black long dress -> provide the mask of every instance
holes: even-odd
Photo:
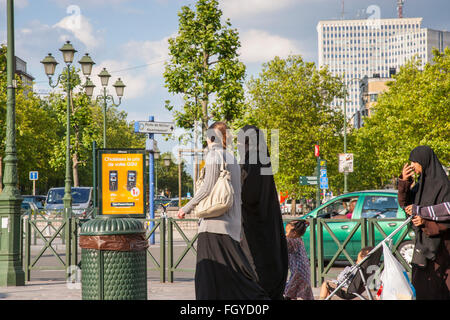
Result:
[[[247,148],[243,149],[245,161],[241,168],[244,174],[241,194],[242,198],[242,216],[244,236],[241,242],[244,250],[248,250],[249,259],[253,264],[258,277],[258,282],[272,300],[282,300],[288,273],[288,252],[278,196],[271,168],[270,157],[265,162],[259,151],[263,150],[268,157],[268,152],[262,132],[256,126],[246,126],[241,130],[240,134],[247,136]],[[257,156],[249,154],[257,151]]]
[[[416,290],[416,296],[417,300],[431,300],[450,299],[450,234],[449,223],[426,220],[424,225],[419,227],[412,226],[415,233],[415,247],[412,260],[412,283]],[[399,202],[402,207],[412,203],[421,206],[426,206],[439,204],[445,202],[450,201],[450,182],[433,150],[427,146],[419,146],[412,150],[410,156],[409,160],[418,163],[422,166],[422,172],[416,185],[411,190],[409,187],[412,181],[399,183]]]

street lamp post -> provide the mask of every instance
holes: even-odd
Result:
[[[115,103],[113,96],[107,93],[107,88],[109,80],[111,76],[105,68],[98,74],[101,81],[101,84],[103,88],[103,94],[96,96],[96,101],[101,100],[103,101],[103,148],[106,148],[106,121],[107,123],[106,114],[108,106],[108,102],[111,102],[111,107],[116,107],[120,106],[121,102],[124,92],[124,88],[126,87],[120,78],[113,84],[113,86],[119,99],[118,103]],[[86,93],[90,98],[93,94],[93,90],[95,86],[90,80],[85,84]]]
[[[59,85],[60,82],[65,84],[67,102],[66,113],[66,161],[65,184],[63,201],[64,207],[64,214],[65,224],[64,235],[66,250],[66,263],[67,267],[76,260],[72,250],[71,232],[72,200],[71,188],[72,180],[71,176],[70,147],[70,113],[71,113],[72,73],[71,67],[74,59],[75,53],[77,52],[69,41],[67,41],[60,50],[62,54],[64,62],[66,65],[65,70],[67,74],[64,77],[64,70],[58,77],[56,83],[53,83],[52,78],[55,72],[58,63],[54,57],[50,54],[40,62],[44,65],[45,72],[48,77],[50,87],[55,88]],[[89,76],[92,70],[92,66],[94,63],[87,53],[79,62],[82,68],[82,71],[85,76]]]
[[[347,151],[347,113],[346,109],[347,95],[347,86],[345,85],[344,105],[344,152],[346,155]],[[345,169],[344,174],[344,193],[347,193],[348,191],[348,173]],[[348,82],[351,83],[356,80],[359,81],[359,79],[355,78],[352,79]]]
[[[15,112],[15,90],[17,86],[15,79],[15,63],[14,4],[13,0],[7,0],[7,94],[6,119],[5,158],[4,157],[5,169],[3,177],[4,188],[0,196],[0,286],[21,286],[25,285],[25,274],[23,270],[20,247],[22,235],[20,230],[21,218],[21,206],[22,198],[17,187],[18,180],[17,169],[16,130],[15,123],[16,119]]]
[[[49,53],[47,57],[40,62],[44,65],[45,72],[49,79],[49,83],[50,87],[55,88],[59,85],[60,82],[64,81],[66,85],[66,95],[67,99],[66,118],[66,162],[65,185],[65,191],[63,199],[65,215],[67,217],[72,206],[71,185],[72,182],[70,170],[70,123],[71,101],[72,86],[71,83],[72,79],[71,68],[76,51],[68,40],[60,50],[63,56],[64,63],[66,64],[66,69],[67,74],[65,79],[62,72],[58,77],[56,83],[53,83],[52,78],[55,72],[58,63],[54,57]],[[92,69],[93,62],[86,53],[85,59],[80,61],[82,68],[83,74],[89,75]]]

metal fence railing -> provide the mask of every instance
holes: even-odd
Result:
[[[31,270],[67,269],[71,265],[81,266],[78,255],[79,231],[82,224],[88,220],[75,217],[67,219],[62,216],[52,216],[27,214],[23,216],[23,264],[26,275],[26,280],[30,281],[30,274]],[[313,287],[319,287],[326,277],[331,277],[330,270],[337,261],[347,261],[352,264],[356,263],[355,253],[361,248],[367,246],[374,246],[388,235],[383,228],[382,221],[375,219],[359,219],[351,220],[352,224],[346,231],[345,239],[336,235],[336,228],[332,229],[332,224],[340,221],[332,219],[310,218],[309,238],[303,238],[309,254],[311,273],[311,283]],[[198,219],[177,219],[168,217],[164,213],[161,217],[143,220],[147,227],[146,238],[150,243],[147,254],[151,267],[147,269],[159,272],[160,282],[174,282],[176,273],[195,272],[196,243],[198,238]],[[399,248],[411,229],[404,227],[392,243],[391,250],[407,271],[411,271],[410,265],[399,252]],[[50,252],[57,262],[49,266],[38,266],[45,252]],[[55,243],[58,238],[65,251],[57,250]],[[290,217],[282,220],[286,223],[297,218]],[[35,254],[31,255],[31,249],[37,242],[39,246],[34,248]],[[389,219],[390,223],[405,221],[398,219]],[[191,259],[187,259],[187,255],[191,255]]]

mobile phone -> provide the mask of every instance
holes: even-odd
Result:
[[[117,191],[118,189],[118,173],[116,170],[113,170],[109,171],[109,190],[112,191]]]
[[[136,182],[137,172],[134,170],[129,170],[127,173],[127,190],[130,191],[135,187],[136,187]]]

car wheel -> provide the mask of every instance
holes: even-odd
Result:
[[[411,265],[411,262],[414,250],[414,242],[412,241],[405,241],[401,243],[398,249],[398,251],[408,264]]]

